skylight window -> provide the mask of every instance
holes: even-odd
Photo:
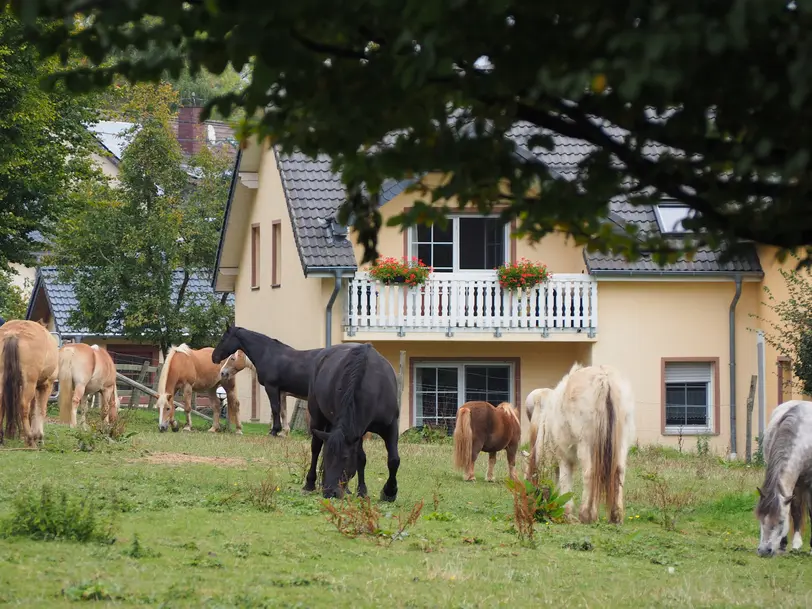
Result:
[[[676,203],[664,203],[654,206],[655,212],[660,230],[663,234],[679,234],[692,232],[683,226],[683,221],[694,216],[694,210],[684,204]]]

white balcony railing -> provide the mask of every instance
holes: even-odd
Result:
[[[501,289],[496,277],[480,277],[436,273],[431,275],[424,285],[411,288],[403,284],[383,285],[365,273],[358,273],[349,283],[348,308],[344,325],[350,337],[358,332],[396,332],[402,336],[409,332],[446,332],[449,336],[456,332],[492,332],[498,336],[504,333],[539,333],[546,337],[551,333],[585,332],[593,338],[597,330],[597,285],[593,277],[581,274],[554,274],[544,283],[520,292]]]

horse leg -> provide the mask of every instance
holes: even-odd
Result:
[[[32,423],[39,425],[39,413],[38,409],[32,407],[35,400],[36,388],[33,384],[29,383],[23,377],[23,387],[21,399],[21,403],[23,432],[26,447],[35,447],[37,439],[32,428]]]
[[[207,430],[211,433],[215,433],[220,431],[220,422],[219,424],[221,406],[215,390],[210,390],[212,391],[207,392],[212,405],[213,415],[213,422],[211,427]]]
[[[494,482],[494,469],[496,462],[497,456],[497,452],[489,452],[488,468],[486,477],[486,481],[490,482]]]
[[[282,429],[281,428],[280,436],[284,437],[288,436],[290,431],[290,427],[287,418],[287,393],[281,392],[279,393],[280,399],[280,407],[279,411],[280,415],[280,421]]]
[[[572,491],[572,478],[574,466],[571,462],[566,459],[560,459],[557,466],[558,472],[559,495],[560,493],[562,495]],[[571,497],[565,505],[564,508],[565,515],[567,519],[572,519],[572,511],[574,503],[573,499]]]
[[[72,400],[71,418],[70,427],[73,428],[77,426],[77,412],[84,397],[86,384],[82,383],[76,383],[74,389]]]
[[[802,547],[803,543],[801,535],[801,531],[803,518],[803,500],[802,493],[796,492],[794,494],[790,509],[794,534],[793,535],[792,550],[798,550]],[[786,548],[786,537],[782,539],[782,543]]]
[[[625,463],[618,466],[616,479],[613,483],[617,483],[617,488],[615,494],[615,500],[614,505],[609,506],[609,522],[615,524],[619,524],[623,522],[624,512],[624,501],[623,492],[625,480]],[[801,542],[799,538],[799,548]]]
[[[356,493],[357,497],[362,498],[367,496],[367,489],[365,481],[365,475],[366,455],[363,449],[363,438],[359,443],[358,447],[357,462],[357,469],[358,483]]]
[[[53,382],[47,382],[37,387],[34,401],[31,405],[31,412],[30,416],[32,421],[32,430],[36,440],[42,446],[44,446],[44,423],[47,413],[47,402],[52,390]]]
[[[102,390],[100,397],[101,419],[105,424],[109,424],[117,419],[117,406],[115,399],[114,387],[110,386]]]
[[[475,481],[475,464],[478,457],[484,446],[484,440],[480,440],[474,435],[472,443],[472,453],[470,462],[464,477],[464,481]]]
[[[191,385],[187,385],[184,389],[184,409],[186,416],[186,423],[182,430],[186,431],[192,431],[191,413],[192,409],[192,395],[193,391]]]
[[[381,491],[380,500],[392,502],[396,500],[398,489],[396,477],[400,462],[398,450],[398,441],[399,437],[398,428],[398,420],[389,425],[383,436],[388,456],[387,462],[389,474],[387,481]]]
[[[518,450],[518,443],[514,444],[509,444],[505,450],[508,464],[509,474],[510,478],[515,481],[519,480],[515,467],[516,454]]]
[[[597,488],[593,488],[592,481],[592,448],[584,443],[579,447],[578,454],[579,461],[582,469],[583,487],[583,493],[579,515],[579,520],[585,524],[589,524],[598,519],[598,512],[597,497],[601,490]]]
[[[239,415],[240,405],[235,384],[230,387],[226,387],[227,397],[227,409],[228,419],[230,423],[234,428],[237,435],[243,435],[242,427]]]
[[[280,394],[279,389],[269,384],[265,386],[265,387],[270,403],[272,414],[272,425],[268,435],[278,436],[282,428],[280,417]]]

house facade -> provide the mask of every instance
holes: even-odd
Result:
[[[758,316],[770,315],[762,304],[765,284],[780,295],[783,284],[774,250],[755,245],[733,262],[723,262],[720,252],[705,249],[694,258],[660,268],[647,257],[632,263],[616,257],[587,252],[556,232],[535,243],[511,237],[511,226],[473,213],[452,213],[447,229],[415,227],[405,231],[386,225],[386,220],[414,204],[419,195],[408,192],[409,182],[385,184],[378,204],[384,219],[378,247],[381,257],[417,257],[435,269],[421,288],[380,284],[356,263],[362,258],[353,233],[338,225],[335,215],[345,193],[327,158],[312,160],[300,154],[284,155],[251,139],[238,156],[213,284],[216,291],[235,293],[236,324],[272,336],[300,350],[345,342],[371,342],[402,377],[400,431],[424,423],[452,426],[457,408],[468,399],[521,403],[532,389],[555,386],[573,363],[614,365],[630,378],[635,394],[638,442],[695,446],[695,436],[707,435],[715,451],[744,453],[746,405],[752,374],[759,375],[752,435],[757,435],[781,397],[777,373],[785,366],[770,347],[760,344]],[[609,220],[622,229],[626,224],[679,237],[688,208],[675,202],[639,208],[621,201],[610,204]],[[545,263],[552,276],[523,296],[500,289],[494,267],[523,258]],[[238,380],[243,417],[267,422],[271,413],[265,393],[247,373]],[[535,155],[565,177],[587,150],[583,143],[556,136],[556,152]],[[529,421],[522,415],[525,440]]]

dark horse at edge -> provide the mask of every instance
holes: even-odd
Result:
[[[273,422],[269,434],[276,437],[282,429],[280,413],[281,409],[281,394],[285,393],[301,399],[307,399],[310,379],[316,357],[324,349],[297,350],[277,340],[232,324],[225,332],[212,353],[212,362],[219,363],[241,349],[255,366],[258,381],[264,387],[270,402]]]
[[[396,476],[401,461],[398,454],[399,424],[399,410],[396,375],[392,365],[368,343],[364,344],[343,344],[323,349],[317,356],[311,377],[308,398],[308,407],[311,433],[311,464],[304,487],[305,491],[315,491],[318,457],[324,443],[325,447],[322,487],[324,498],[343,497],[347,483],[358,473],[357,497],[366,497],[367,491],[364,474],[366,457],[363,447],[363,436],[368,431],[377,434],[384,440],[387,451],[389,476],[380,494],[381,501],[395,501],[398,491]]]

